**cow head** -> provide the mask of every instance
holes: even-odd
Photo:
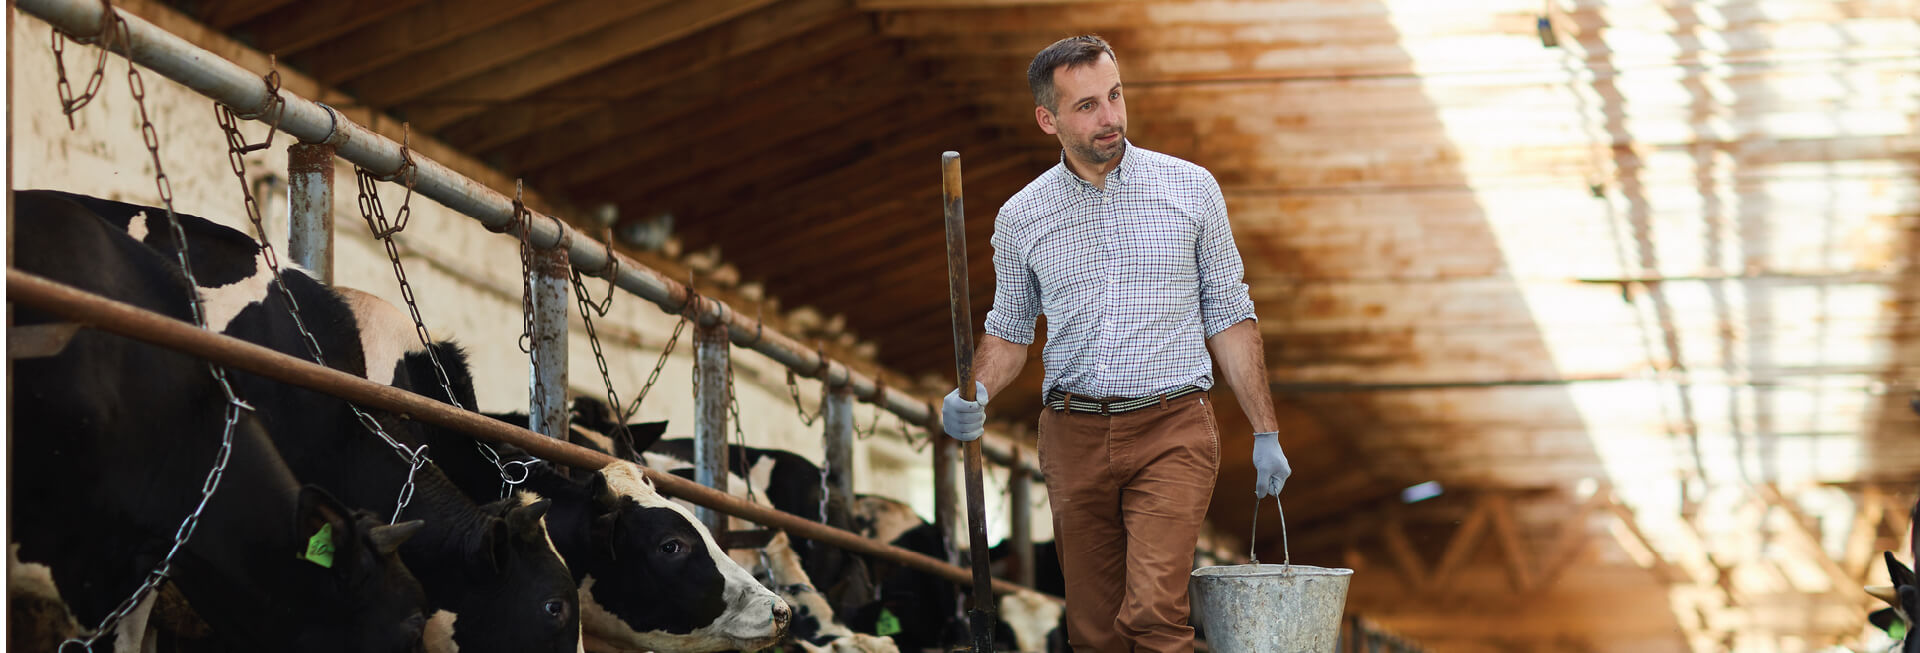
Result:
[[[773,645],[785,634],[791,611],[786,603],[755,581],[749,573],[728,557],[690,511],[659,494],[637,465],[617,462],[601,470],[592,481],[595,500],[599,505],[592,527],[593,553],[585,560],[580,590],[585,628],[593,636],[623,648],[692,651],[753,650]]]
[[[448,637],[461,650],[539,651],[556,653],[581,651],[577,592],[570,574],[547,535],[544,518],[551,503],[527,492],[482,506],[489,518],[485,526],[476,532],[464,550],[468,551],[469,586],[447,606],[446,612],[434,615],[428,629],[429,642]]]
[[[332,595],[323,598],[328,605],[319,605],[321,597],[295,593],[288,596],[289,612],[308,622],[310,633],[297,637],[298,641],[316,643],[316,650],[411,651],[420,648],[425,620],[423,609],[427,603],[421,586],[399,559],[398,548],[425,525],[417,520],[388,526],[364,511],[352,512],[316,486],[306,486],[300,490],[292,540],[308,547],[301,557],[310,564],[295,564],[296,569],[325,577],[306,587],[329,587]],[[313,615],[335,613],[332,619],[312,620]]]

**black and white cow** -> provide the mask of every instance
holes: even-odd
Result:
[[[436,466],[428,464],[412,477],[416,488],[401,518],[425,520],[424,528],[400,548],[400,555],[425,589],[433,613],[428,622],[428,643],[449,640],[462,651],[580,651],[577,587],[541,525],[547,503],[504,500],[478,506],[449,482]],[[290,467],[302,480],[322,486],[349,505],[389,512],[395,504],[410,468],[397,453],[360,424],[347,401],[241,372],[235,372],[234,387],[251,403]],[[258,243],[242,232],[184,213],[178,217],[186,233],[209,328],[306,360],[310,358],[303,334],[282,294],[272,290],[272,276]],[[365,376],[365,360],[352,311],[337,294],[302,271],[288,267],[283,277],[300,308],[300,319],[332,368]],[[161,210],[84,196],[41,192],[51,200],[64,198],[169,257],[176,249]],[[372,412],[390,434],[404,442],[420,442],[422,425],[396,415]],[[471,406],[471,385],[454,390],[465,395],[463,405]],[[444,395],[436,382],[419,393]]]
[[[789,607],[725,554],[702,524],[680,505],[661,496],[633,463],[623,463],[577,476],[555,466],[535,464],[524,487],[552,501],[546,526],[579,587],[583,631],[591,638],[624,648],[685,652],[760,649],[782,637],[791,613]],[[337,288],[354,314],[371,381],[424,390],[427,395],[446,400],[433,362],[436,357],[465,406],[472,406],[472,378],[465,353],[452,343],[432,342],[432,354],[420,343],[410,317],[389,302],[355,289]],[[479,501],[500,495],[501,472],[466,435],[429,426],[420,430],[442,470],[467,494]],[[494,445],[506,461],[527,458],[512,446]],[[527,425],[525,414],[493,416],[515,425]]]
[[[30,601],[68,631],[95,624],[133,591],[165,554],[182,519],[193,511],[221,443],[226,399],[202,362],[179,353],[92,330],[81,330],[61,351],[14,361],[12,394],[12,535],[9,592],[15,606]],[[383,525],[369,514],[353,512],[321,490],[301,487],[258,418],[244,417],[237,426],[220,485],[172,565],[172,582],[199,607],[202,617],[235,647],[253,650],[336,651],[409,651],[420,647],[426,604],[420,585],[394,553],[422,524]],[[190,288],[165,257],[64,195],[21,191],[14,196],[14,265],[27,272],[187,321]],[[15,306],[15,330],[56,323],[59,319],[26,306]],[[122,643],[140,630],[148,603],[121,625]],[[311,545],[332,549],[328,557],[301,559]]]

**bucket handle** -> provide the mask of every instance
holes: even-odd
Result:
[[[1253,564],[1258,565],[1259,561],[1257,555],[1257,534],[1258,513],[1264,499],[1257,497],[1252,523],[1253,528],[1250,532],[1250,557]],[[1290,566],[1290,550],[1288,541],[1283,507],[1278,496],[1274,495],[1275,505],[1280,518],[1283,542],[1283,566]]]

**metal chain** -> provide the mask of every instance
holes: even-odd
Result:
[[[613,296],[611,286],[604,302],[597,305],[588,299],[587,291],[580,272],[576,269],[571,272],[572,283],[579,308],[599,372],[603,381],[608,406],[613,410],[617,410],[624,405],[620,400],[611,377],[609,367],[594,324],[594,315],[605,317],[611,306]],[[626,419],[622,419],[614,426],[614,435],[628,432]],[[617,268],[617,262],[609,248],[609,261]]]
[[[356,178],[359,190],[357,201],[360,211],[374,238],[382,242],[414,325],[416,336],[426,351],[449,403],[462,410],[467,410],[451,386],[451,380],[436,350],[431,345],[431,339],[420,312],[414,291],[406,275],[396,241],[393,237],[407,226],[417,171],[410,149],[410,123],[403,123],[402,164],[395,172],[384,177],[378,177],[356,165]],[[498,452],[485,442],[474,438],[473,443],[490,464],[495,466],[503,481],[502,498],[506,496],[512,487],[524,482],[529,476],[528,461],[501,462]],[[377,184],[379,180],[392,180],[403,177],[406,194],[393,222],[389,223],[378,195]],[[410,470],[407,490],[403,497],[411,496],[412,474]],[[516,465],[521,472],[516,475],[508,469]],[[415,470],[424,463],[413,460]]]
[[[683,312],[670,337],[663,347],[657,362],[635,400],[621,412],[621,420],[623,424],[636,414],[661,374],[672,352],[675,348],[685,327],[689,321]],[[694,365],[697,370],[697,357]]]
[[[152,591],[170,576],[172,561],[192,535],[205,509],[220,485],[233,448],[233,436],[242,410],[253,410],[237,397],[223,368],[211,362],[206,362],[206,367],[226,397],[225,420],[220,445],[211,468],[203,481],[197,506],[180,523],[170,547],[156,568],[145,577],[133,593],[105,616],[99,626],[86,636],[67,639],[60,644],[60,650],[75,644],[88,652],[100,638],[114,631],[122,620]],[[131,32],[126,23],[110,5],[103,2],[103,21],[100,45],[103,57],[114,38],[118,37],[127,61],[130,92],[140,112],[142,138],[155,167],[155,184],[166,211],[171,232],[176,242],[176,259],[187,283],[188,303],[194,324],[203,329],[207,327],[195,277],[191,266],[186,238],[173,206],[172,192],[159,152],[159,141],[145,104],[144,84],[131,55]],[[97,91],[99,85],[90,81],[88,99]]]
[[[67,78],[63,57],[67,36],[58,29],[51,29],[51,48],[56,63],[57,79],[56,90],[63,112],[69,123],[70,130],[76,129],[74,114],[89,103],[97,94],[103,83],[107,55],[120,18],[107,2],[103,1],[103,11],[99,33],[92,39],[98,43],[99,51],[95,67],[88,79],[84,92],[78,97],[74,97],[71,85]],[[85,40],[73,39],[84,44]]]
[[[734,382],[734,369],[731,356],[728,356],[726,372],[726,387],[729,413],[735,436],[735,446],[743,462],[746,458],[746,449],[745,438],[739,412],[739,405]],[[750,479],[746,479],[747,493],[749,501],[754,501],[755,492]]]
[[[788,369],[786,373],[788,389],[799,417],[804,426],[812,426],[824,413],[826,401],[826,393],[823,391],[820,405],[814,414],[810,415],[803,408],[797,383],[797,375],[792,369]]]
[[[324,353],[312,331],[306,327],[301,309],[295,295],[287,288],[276,251],[266,233],[259,207],[246,178],[245,152],[270,145],[276,130],[270,131],[266,141],[255,146],[247,146],[237,127],[237,116],[227,106],[214,102],[216,117],[226,137],[230,167],[239,181],[248,218],[261,236],[260,243],[262,254],[273,276],[273,285],[286,302],[288,312],[301,336],[310,358],[317,364],[326,365]],[[410,502],[414,488],[414,481],[417,471],[431,460],[425,455],[426,445],[410,449],[396,440],[368,413],[352,402],[346,403],[364,429],[378,437],[408,465],[409,470],[397,497],[395,509],[389,523],[397,523],[399,515]],[[278,97],[278,71],[271,71],[266,80],[272,95]],[[270,100],[270,104],[278,104],[284,112],[284,101]]]
[[[534,263],[531,242],[531,213],[525,207],[523,200],[523,180],[516,179],[516,190],[513,205],[514,214],[513,223],[521,227],[520,241],[518,249],[522,265],[523,287],[522,303],[523,315],[523,331],[518,342],[521,351],[534,357],[534,350],[531,344],[534,321],[533,292],[532,281]],[[532,359],[537,369],[537,356]],[[539,382],[536,376],[535,383]]]

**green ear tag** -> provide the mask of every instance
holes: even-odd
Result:
[[[1897,618],[1892,622],[1887,630],[1890,637],[1896,641],[1904,641],[1908,633],[1908,624]]]
[[[883,608],[880,613],[876,621],[874,634],[878,636],[891,636],[900,633],[902,629],[897,618],[890,610]]]
[[[326,568],[331,568],[333,564],[334,551],[331,524],[324,524],[314,535],[309,538],[306,549],[299,557]]]

